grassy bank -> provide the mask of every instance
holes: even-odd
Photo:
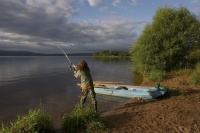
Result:
[[[53,125],[52,119],[51,118],[49,114],[44,111],[44,110],[40,108],[41,109],[31,109],[28,114],[27,116],[18,116],[18,119],[7,124],[2,124],[2,125],[0,133],[53,133],[55,131]]]
[[[108,123],[101,117],[99,113],[97,113],[92,109],[89,107],[80,107],[80,105],[77,105],[72,111],[70,114],[65,114],[63,118],[62,119],[62,129],[64,133],[74,133],[85,132],[89,133],[98,132],[102,132],[108,125]]]
[[[85,107],[81,108],[78,104],[72,111],[70,114],[65,114],[62,119],[62,123],[61,127],[62,129],[62,133],[74,133],[85,132],[83,133],[99,132],[103,131],[108,125],[108,123],[101,117],[99,113],[97,113],[92,109],[89,107]],[[7,124],[3,123],[1,127],[0,133],[54,133],[56,132],[54,127],[53,122],[49,114],[42,108],[37,108],[39,109],[31,109],[28,114],[29,115],[23,116],[19,116],[18,119]]]
[[[163,71],[153,71],[147,75],[146,76],[147,80],[154,82],[156,81],[160,82],[165,80],[167,79],[174,78],[172,77],[182,75],[187,77],[187,81],[189,84],[196,85],[200,85],[200,63],[197,63],[195,67],[196,68],[190,69],[179,69],[181,70],[172,71],[167,73]]]

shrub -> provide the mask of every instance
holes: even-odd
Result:
[[[17,120],[12,122],[9,123],[11,124],[6,125],[2,124],[2,127],[1,132],[4,133],[53,133],[54,131],[53,123],[49,115],[42,109],[32,109],[31,111],[30,109],[28,116],[19,117],[21,116],[19,116]]]
[[[195,69],[197,72],[198,73],[200,73],[200,61],[198,64],[197,62]]]
[[[171,71],[171,75],[176,76],[184,75],[189,76],[192,72],[194,70],[190,69],[178,69],[180,70],[175,70]]]
[[[200,27],[198,19],[186,8],[182,7],[178,8],[168,7],[164,7],[162,8],[158,8],[153,18],[152,22],[147,24],[139,37],[136,42],[133,43],[130,48],[131,60],[132,64],[136,71],[143,72],[148,72],[154,70],[163,70],[167,72],[174,70],[180,69],[187,67],[189,63],[192,67],[199,59],[199,55],[200,45],[199,41]]]
[[[200,73],[199,73],[196,71],[195,71],[190,75],[189,79],[189,83],[195,85],[200,85]]]
[[[105,120],[99,119],[95,119],[93,120],[92,120],[88,123],[86,131],[88,133],[98,132],[102,132],[104,128],[105,129],[108,125],[108,124]]]
[[[189,77],[189,83],[195,85],[200,85],[200,63],[197,63],[195,69],[191,75]]]
[[[159,81],[159,82],[164,80],[164,79],[168,78],[169,75],[165,72],[163,71],[151,71],[148,76],[148,80],[153,81]]]
[[[65,114],[62,119],[62,130],[67,133],[70,132],[70,133],[83,132],[92,132],[96,131],[96,132],[104,130],[107,126],[107,124],[105,120],[101,117],[99,113],[97,113],[92,109],[89,107],[83,107],[83,108],[79,105],[77,105],[72,111],[70,114]]]

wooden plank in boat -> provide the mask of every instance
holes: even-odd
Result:
[[[93,81],[94,84],[124,84],[124,82],[116,82],[104,81]]]

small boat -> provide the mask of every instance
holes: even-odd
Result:
[[[117,83],[114,82],[111,84],[107,82],[94,82],[94,89],[97,94],[103,94],[113,96],[115,96],[127,98],[135,98],[150,99],[157,98],[164,95],[167,91],[167,88],[165,87],[161,87],[160,84],[158,84],[154,87],[142,86],[137,86],[125,85],[121,85],[120,86],[121,82]]]

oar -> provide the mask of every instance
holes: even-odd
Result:
[[[93,81],[94,84],[124,84],[124,82],[115,82],[103,81]]]

